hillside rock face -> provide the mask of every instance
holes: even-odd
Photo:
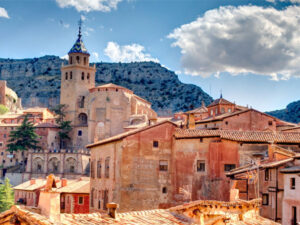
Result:
[[[266,113],[270,115],[286,121],[296,123],[300,123],[300,100],[298,101],[296,101],[289,104],[287,106],[285,109],[272,111]]]
[[[181,83],[175,73],[161,66],[160,64],[151,62],[136,62],[134,63],[96,63],[97,72],[96,73],[96,81],[97,85],[108,83],[114,83],[125,87],[131,90],[136,94],[151,102],[153,109],[162,115],[178,111],[185,111],[200,106],[202,100],[208,105],[213,99],[199,87],[195,85]],[[60,68],[62,63],[68,62],[56,56],[44,56],[44,57],[29,59],[0,59],[0,80],[7,80],[8,86],[14,90],[22,100],[23,106],[26,107],[38,106],[51,107],[59,103],[60,89]]]

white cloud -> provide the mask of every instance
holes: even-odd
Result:
[[[60,57],[61,59],[65,59],[68,60],[69,58],[68,54],[65,55]]]
[[[94,29],[90,27],[86,27],[83,31],[84,36],[89,36],[93,31],[94,33]]]
[[[92,54],[91,54],[94,60],[94,61],[98,62],[100,59],[99,58],[99,54],[96,52],[92,52]]]
[[[0,7],[0,17],[1,17],[9,19],[10,18],[5,8]]]
[[[77,11],[85,11],[83,12],[97,11],[108,12],[112,10],[112,9],[116,9],[119,2],[123,1],[121,0],[56,0],[56,1],[61,8],[70,7],[75,7]]]
[[[104,51],[105,55],[106,55],[114,62],[127,62],[146,61],[150,61],[158,62],[160,61],[156,58],[152,58],[150,54],[144,52],[145,50],[144,46],[137,44],[125,45],[121,46],[117,43],[115,42],[108,42],[108,43]]]
[[[300,31],[299,27],[300,21],[300,7],[296,6],[289,6],[283,10],[279,10],[270,7],[266,8],[255,6],[241,6],[237,7],[229,6],[207,11],[203,16],[192,22],[181,26],[168,35],[168,38],[175,39],[172,45],[180,48],[182,54],[181,63],[185,73],[195,75],[199,75],[206,77],[219,72],[229,72],[234,75],[246,73],[252,73],[271,76],[274,79],[287,79],[292,76],[296,77],[300,77]]]
[[[83,15],[80,16],[80,17],[82,21],[85,21],[86,19],[87,18]]]

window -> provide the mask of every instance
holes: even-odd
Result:
[[[108,196],[108,190],[105,190],[104,192],[103,205],[103,209],[106,210],[107,210]]]
[[[267,169],[269,168],[265,169],[265,181],[268,181],[269,179],[269,169]]]
[[[101,178],[101,161],[99,161],[101,160],[97,161],[97,178]]]
[[[6,134],[4,134],[3,137],[6,138]]]
[[[79,124],[84,126],[87,125],[87,121],[88,119],[86,114],[84,113],[80,113],[78,117],[79,123]]]
[[[109,169],[110,157],[107,157],[105,160],[105,178],[109,178]]]
[[[167,187],[163,187],[162,189],[162,193],[165,194],[167,193]]]
[[[213,115],[213,111],[212,109],[210,113],[211,115],[212,117]]]
[[[4,146],[3,145],[2,141],[1,143],[0,141],[0,147]]]
[[[224,167],[224,171],[231,171],[229,170],[235,169],[236,165],[234,164],[225,164]]]
[[[68,72],[66,72],[65,75],[65,79],[68,80]]]
[[[82,131],[80,130],[78,130],[78,136],[82,136]]]
[[[2,155],[5,153],[1,152],[1,156]]]
[[[72,79],[72,70],[70,73],[70,79]]]
[[[79,196],[78,200],[78,204],[81,205],[84,203],[84,199],[83,196]]]
[[[216,109],[215,112],[216,116],[218,113],[218,109]]]
[[[80,57],[78,55],[76,58],[77,63],[79,64],[80,62]]]
[[[291,224],[293,225],[297,225],[298,224],[297,221],[297,207],[296,206],[292,206],[292,217]]]
[[[225,121],[225,124],[228,125],[228,121]]]
[[[80,96],[79,99],[79,103],[78,101],[79,108],[84,108],[85,98],[85,96]]]
[[[84,72],[82,72],[81,80],[84,80]]]
[[[225,113],[225,109],[223,108],[221,108],[221,112],[222,114]]]
[[[98,209],[101,209],[101,200],[98,200]]]
[[[290,189],[295,189],[295,178],[290,178]]]
[[[90,76],[89,72],[87,75],[87,79],[89,80]]]
[[[262,205],[269,205],[269,194],[262,194]]]
[[[84,65],[86,65],[86,57],[84,57]]]
[[[153,141],[153,146],[154,148],[158,148],[159,146],[159,145],[158,141]]]
[[[70,64],[74,63],[72,61],[72,55],[70,58]]]
[[[91,207],[94,207],[94,192],[95,192],[94,188],[92,188],[90,196]]]
[[[168,171],[168,161],[166,160],[160,160],[159,163],[159,170],[162,171]]]
[[[91,170],[90,168],[91,174],[91,178],[95,178],[95,173],[94,168],[95,160],[92,160],[91,163]]]
[[[203,142],[203,138],[201,136],[200,140],[201,144]]]
[[[204,172],[205,170],[205,161],[203,160],[197,160],[197,172]]]
[[[228,112],[231,113],[231,109],[229,107]]]
[[[271,126],[272,126],[273,122],[272,124],[272,121],[268,121],[268,125]]]

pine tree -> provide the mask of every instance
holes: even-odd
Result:
[[[21,151],[25,151],[31,149],[39,149],[42,147],[38,146],[39,141],[37,140],[39,137],[35,132],[35,128],[33,124],[28,120],[28,116],[26,115],[22,123],[15,131],[11,131],[10,134],[10,139],[8,140],[9,144],[7,146],[7,151],[12,152],[20,150]]]
[[[59,130],[60,148],[64,147],[63,146],[63,142],[66,140],[70,140],[69,133],[72,129],[71,125],[71,121],[66,121],[65,118],[65,111],[67,106],[63,104],[60,104],[51,109],[57,116],[56,121],[56,122],[58,125]]]
[[[5,184],[0,185],[0,212],[6,211],[6,210],[10,209],[13,204],[14,206],[14,193],[12,187],[8,178],[5,179]]]

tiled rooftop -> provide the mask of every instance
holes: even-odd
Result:
[[[175,138],[184,138],[207,137],[219,137],[223,139],[231,140],[235,141],[252,142],[275,143],[300,143],[300,133],[294,132],[278,132],[256,131],[237,131],[215,130],[209,130],[187,129],[176,129],[175,134]]]

